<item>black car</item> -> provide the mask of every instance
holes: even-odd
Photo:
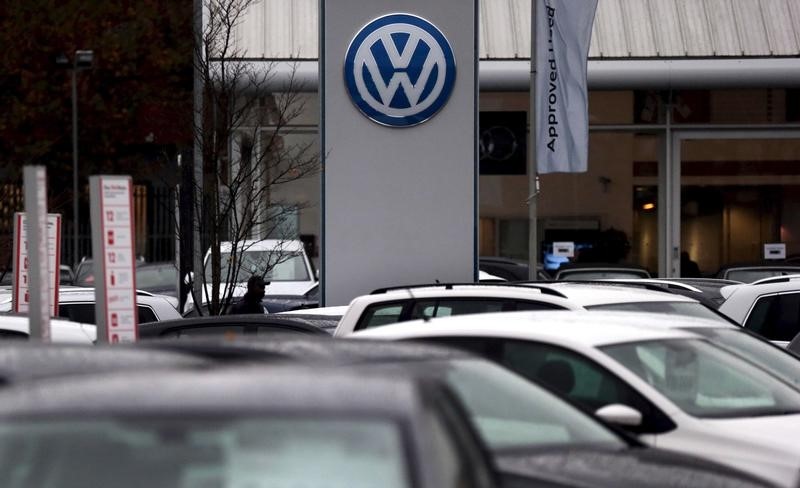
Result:
[[[339,339],[324,341],[295,337],[285,337],[264,342],[212,344],[208,343],[159,343],[160,347],[173,348],[224,361],[276,361],[276,356],[317,366],[320,371],[328,371],[333,368],[383,374],[395,378],[417,378],[443,382],[453,390],[469,414],[477,430],[492,453],[506,487],[558,486],[565,487],[675,487],[679,486],[762,487],[770,485],[749,475],[715,463],[676,453],[646,447],[638,441],[603,423],[562,398],[506,369],[463,351],[424,344]],[[626,469],[607,469],[613,466]]]
[[[732,280],[745,283],[750,283],[767,278],[783,276],[800,274],[800,267],[797,263],[765,262],[759,263],[751,263],[729,264],[724,266],[717,272],[716,277],[722,279]]]
[[[307,318],[302,316],[267,314],[244,314],[238,315],[205,316],[139,324],[139,339],[169,338],[206,337],[213,337],[230,339],[238,337],[249,336],[253,337],[277,334],[300,334],[330,336],[335,328],[335,324],[331,320]]]
[[[553,280],[590,281],[601,279],[626,278],[650,278],[651,276],[647,269],[638,265],[623,263],[576,263],[562,264],[553,274]]]
[[[159,370],[167,368],[174,369],[203,369],[213,365],[212,361],[193,354],[172,351],[141,348],[131,345],[85,345],[62,343],[56,344],[50,343],[19,341],[9,342],[0,342],[0,385],[8,385],[24,381],[117,371]]]
[[[9,486],[63,488],[94,487],[136,488],[147,487],[381,486],[403,488],[492,488],[496,486],[491,462],[456,399],[443,384],[432,381],[298,367],[274,366],[265,368],[227,368],[222,370],[141,372],[78,376],[18,384],[0,391],[0,478]]]

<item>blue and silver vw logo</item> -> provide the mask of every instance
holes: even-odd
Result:
[[[438,28],[426,20],[410,14],[391,14],[373,20],[359,31],[349,46],[345,60],[345,81],[350,97],[361,112],[377,123],[395,127],[407,127],[422,123],[437,113],[447,101],[452,91],[455,80],[455,62],[452,50],[447,40]]]

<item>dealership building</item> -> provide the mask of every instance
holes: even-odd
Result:
[[[706,274],[727,263],[761,261],[765,244],[785,244],[786,256],[800,255],[800,1],[786,0],[599,0],[589,55],[589,160],[587,173],[541,175],[538,199],[538,233],[545,258],[553,241],[573,241],[579,250],[591,247],[610,228],[624,233],[630,244],[627,261],[640,264],[665,277],[680,274],[679,255],[685,250]],[[478,253],[527,259],[529,178],[526,173],[530,74],[531,0],[481,0],[479,30],[479,101],[480,167],[478,199]],[[319,31],[318,0],[266,0],[256,3],[236,32],[247,59],[260,69],[273,69],[277,80],[293,71],[304,92],[305,109],[282,135],[286,144],[317,142],[320,117],[318,72]],[[299,181],[281,190],[287,198],[312,204],[297,214],[295,225],[300,234],[319,243],[321,222],[320,181],[318,177]],[[351,191],[358,192],[359,181],[353,181]]]

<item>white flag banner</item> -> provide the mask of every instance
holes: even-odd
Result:
[[[536,71],[535,87],[536,107],[536,160],[539,173],[568,172],[587,172],[588,148],[588,112],[587,69],[588,55],[597,0],[533,0],[535,4],[536,51],[535,55]]]

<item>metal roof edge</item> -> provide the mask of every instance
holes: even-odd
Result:
[[[770,87],[775,88],[800,86],[800,58],[794,57],[766,58],[716,58],[625,60],[588,60],[588,84],[590,89],[602,90],[647,89],[714,89]],[[298,91],[315,93],[318,89],[318,61],[298,61],[248,60],[252,68],[269,80],[268,87],[275,91],[285,90],[290,87]],[[481,60],[479,66],[480,91],[530,91],[530,62],[526,60]]]

